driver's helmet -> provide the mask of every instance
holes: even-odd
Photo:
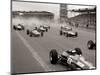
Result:
[[[65,51],[70,55],[76,55],[77,54],[76,50],[73,49]]]

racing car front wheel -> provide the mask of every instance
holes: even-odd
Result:
[[[30,37],[32,37],[32,33],[30,33]]]
[[[60,35],[62,35],[62,31],[60,31]]]
[[[50,51],[49,57],[51,64],[56,64],[58,60],[58,54],[56,50],[54,49]]]
[[[29,30],[27,30],[27,36],[29,34]]]
[[[17,27],[13,26],[13,29],[16,30],[16,28]]]
[[[78,55],[82,55],[82,52],[80,48],[75,48],[76,52]]]
[[[76,38],[78,35],[78,33],[76,31],[75,34]]]
[[[42,38],[44,34],[42,31],[41,34]]]
[[[67,38],[69,36],[67,32],[66,35]]]
[[[48,32],[48,29],[46,29],[46,32]]]
[[[87,44],[88,49],[93,49],[94,46],[94,42],[91,40],[89,40]]]

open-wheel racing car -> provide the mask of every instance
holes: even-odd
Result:
[[[14,25],[13,28],[15,30],[24,30],[25,29],[23,25],[21,24],[17,24],[19,25]]]
[[[50,28],[51,27],[47,25],[43,25],[43,28],[47,29],[46,30],[47,32]]]
[[[76,49],[66,50],[61,53],[63,54],[57,54],[59,53],[55,50],[57,49],[52,49],[49,54],[49,57],[51,64],[55,64],[60,63],[64,65],[72,70],[84,70],[95,69],[95,68],[90,62],[86,61],[84,57],[82,56],[82,52],[80,48],[74,48]]]
[[[91,40],[90,39],[87,43],[88,50],[89,49],[96,49],[96,43]]]
[[[68,26],[63,25],[62,24],[61,29],[72,30],[72,28]]]
[[[78,32],[76,32],[72,31],[72,28],[68,27],[61,27],[60,34],[61,35],[65,35],[67,37],[77,37],[78,36]]]
[[[37,28],[36,26],[36,28],[31,30],[27,29],[26,31],[27,35],[31,36],[30,37],[34,36],[35,37],[43,36],[43,32],[38,31]]]
[[[39,30],[37,31],[43,32],[47,32],[49,30],[46,28],[43,27],[45,26],[41,26],[37,28]]]

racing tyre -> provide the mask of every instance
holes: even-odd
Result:
[[[46,29],[46,32],[48,32],[48,29]]]
[[[67,32],[66,35],[67,38],[69,36]]]
[[[63,32],[64,36],[66,35],[65,31],[64,34]]]
[[[87,44],[88,49],[93,49],[94,46],[94,42],[91,40],[89,40]]]
[[[78,35],[78,33],[76,31],[75,34],[76,38]]]
[[[29,30],[27,30],[27,36],[29,34]]]
[[[32,37],[32,33],[30,33],[30,37]]]
[[[16,30],[16,28],[17,27],[13,26],[13,29]]]
[[[80,48],[75,48],[76,52],[78,55],[82,55],[82,52]]]
[[[60,35],[62,35],[62,31],[60,31]]]
[[[41,34],[42,38],[44,35],[44,33],[42,31]]]
[[[58,60],[58,54],[56,50],[54,49],[50,51],[49,57],[51,64],[56,64]]]

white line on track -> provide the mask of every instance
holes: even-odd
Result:
[[[27,40],[25,40],[25,38],[21,36],[21,34],[20,33],[16,31],[17,34],[24,44],[28,49],[31,53],[34,59],[35,58],[36,59],[45,71],[57,71],[54,69],[50,69],[48,66],[42,59],[35,50],[36,49],[32,48],[31,44],[30,46]]]

